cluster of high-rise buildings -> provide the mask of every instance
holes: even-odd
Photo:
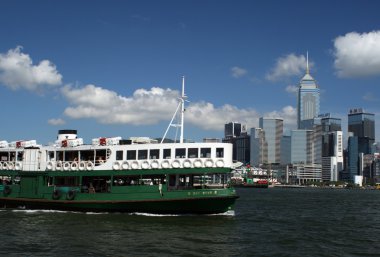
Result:
[[[365,112],[362,108],[350,109],[348,115],[348,132],[344,138],[340,118],[333,117],[329,114],[320,114],[320,90],[314,78],[310,75],[309,66],[307,60],[306,72],[299,84],[297,99],[297,128],[284,135],[283,118],[272,118],[260,117],[258,127],[248,129],[239,122],[231,122],[225,125],[225,135],[223,141],[233,143],[234,149],[234,160],[257,167],[270,167],[275,169],[278,178],[290,182],[304,184],[317,181],[323,182],[350,181],[359,183],[363,180],[367,183],[380,183],[380,166],[379,143],[375,143],[375,123],[374,114]]]

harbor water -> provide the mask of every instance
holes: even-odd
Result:
[[[380,256],[380,191],[364,190],[313,189],[305,188],[296,189],[274,188],[264,189],[242,188],[237,190],[240,196],[236,204],[235,213],[227,213],[223,215],[182,215],[178,216],[139,214],[76,213],[71,212],[0,209],[1,235],[0,256],[219,256]]]

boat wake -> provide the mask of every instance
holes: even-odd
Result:
[[[224,213],[212,214],[162,214],[144,213],[137,212],[133,213],[129,213],[129,215],[143,216],[152,217],[172,217],[191,216],[235,216],[235,212],[231,210]]]
[[[125,213],[115,212],[117,213],[101,212],[82,212],[70,211],[54,210],[32,209],[18,208],[20,209],[16,209],[10,210],[13,212],[30,214],[43,213],[63,213],[61,214],[69,213],[78,214],[93,215],[118,214],[122,214],[132,216],[136,216],[157,217],[171,217],[190,216],[235,216],[235,211],[231,210],[224,213],[212,214],[163,214],[145,213],[141,212]],[[1,211],[7,211],[5,210],[0,210]]]

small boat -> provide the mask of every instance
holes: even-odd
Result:
[[[179,143],[160,143],[156,140],[138,137],[126,139],[119,137],[101,137],[92,139],[91,144],[85,144],[83,139],[78,137],[77,130],[65,129],[59,131],[55,144],[45,146],[39,144],[34,140],[0,141],[0,206],[9,208],[44,209],[93,212],[135,212],[169,214],[180,214],[184,213],[205,214],[223,213],[233,210],[235,202],[238,197],[234,188],[230,186],[229,180],[232,164],[232,145],[227,143],[183,143],[183,117],[185,97],[183,79],[182,94],[177,110],[181,109],[181,137]]]
[[[265,170],[260,169],[256,168],[246,167],[245,168],[235,169],[235,174],[236,175],[231,178],[231,184],[235,187],[256,188],[268,188],[269,186],[269,181],[268,176]]]

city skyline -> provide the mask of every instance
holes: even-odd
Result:
[[[86,142],[98,136],[139,136],[162,137],[175,109],[180,91],[182,74],[186,79],[186,92],[188,99],[185,121],[185,138],[197,140],[208,137],[223,137],[224,124],[235,121],[247,124],[247,128],[258,127],[260,117],[283,118],[286,131],[297,128],[297,87],[306,70],[306,53],[309,52],[310,73],[320,88],[320,113],[332,113],[333,117],[342,119],[342,133],[347,134],[347,114],[351,108],[361,108],[374,114],[377,125],[380,118],[380,94],[376,88],[380,81],[380,20],[376,11],[380,5],[373,1],[345,1],[309,3],[288,0],[279,9],[277,1],[258,2],[254,1],[181,1],[163,1],[159,3],[152,1],[91,1],[67,1],[63,2],[37,1],[33,3],[26,1],[3,1],[0,5],[4,13],[0,18],[0,29],[4,36],[0,44],[0,99],[7,108],[5,115],[6,120],[1,131],[1,140],[37,139],[42,144],[53,142],[59,129],[76,129]],[[379,129],[376,129],[376,142],[380,139]]]

